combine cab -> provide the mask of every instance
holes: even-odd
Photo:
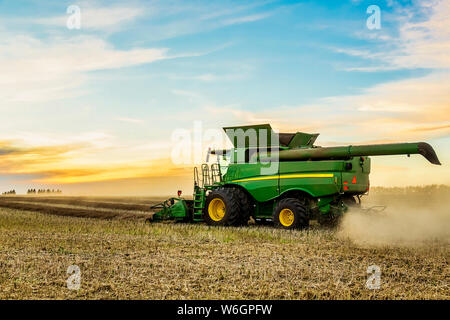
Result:
[[[274,133],[269,124],[261,125],[223,128],[235,147],[229,150],[214,150],[209,153],[217,156],[217,162],[211,165],[203,164],[200,171],[194,167],[194,191],[193,200],[184,200],[179,192],[178,198],[170,198],[153,209],[161,209],[153,216],[154,220],[173,220],[195,222],[203,221],[210,225],[225,226],[233,226],[246,225],[251,217],[257,221],[270,221],[276,226],[287,229],[308,227],[310,219],[318,220],[321,224],[334,225],[350,207],[360,207],[360,196],[369,192],[370,156],[420,154],[433,164],[441,165],[432,147],[425,142],[331,147],[321,147],[313,145],[319,134],[295,133]]]

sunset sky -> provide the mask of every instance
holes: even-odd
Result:
[[[373,157],[371,180],[373,186],[396,186],[450,183],[450,1],[397,1],[393,0],[347,1],[264,1],[226,0],[102,1],[0,0],[0,192],[15,189],[22,194],[29,188],[60,188],[67,194],[160,195],[175,193],[180,188],[189,193],[192,188],[192,168],[199,159],[177,163],[172,157],[176,133],[193,131],[200,123],[204,131],[228,126],[268,123],[281,132],[321,132],[316,144],[323,146],[366,143],[426,141],[434,147],[443,165],[435,166],[419,156]],[[366,22],[370,15],[366,11],[370,5],[378,5],[381,10],[381,29],[368,30]],[[80,7],[81,29],[67,29],[67,9],[71,4]],[[211,140],[192,145],[192,154],[199,154],[211,146]]]

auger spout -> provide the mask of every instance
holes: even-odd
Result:
[[[319,160],[335,160],[346,159],[357,156],[374,156],[397,155],[403,155],[420,154],[433,164],[439,165],[441,164],[433,148],[428,143],[422,142],[415,143],[406,143],[384,144],[365,145],[353,146],[324,147],[302,148],[279,151],[279,161],[286,161]]]

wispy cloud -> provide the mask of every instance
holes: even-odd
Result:
[[[450,84],[447,77],[448,73],[439,73],[420,78],[396,81],[380,84],[367,89],[362,94],[330,97],[321,99],[312,104],[293,106],[282,106],[272,109],[257,111],[246,111],[238,107],[228,106],[213,106],[205,108],[211,119],[216,118],[218,114],[224,123],[258,123],[269,122],[282,131],[293,131],[322,132],[329,136],[340,137],[354,142],[358,140],[363,141],[391,139],[389,141],[414,140],[422,140],[446,136],[450,135]],[[355,132],[359,133],[354,137]]]
[[[88,2],[80,2],[82,25],[80,32],[74,34],[66,30],[67,15],[35,19],[30,22],[43,26],[56,27],[56,30],[41,28],[39,33],[28,31],[15,32],[1,26],[4,19],[0,19],[0,92],[0,106],[9,106],[13,103],[39,103],[81,96],[87,93],[90,89],[84,86],[89,80],[93,71],[119,69],[163,60],[202,56],[231,45],[227,43],[208,51],[204,49],[191,52],[180,52],[172,53],[167,47],[153,48],[132,46],[127,49],[119,49],[96,31],[118,32],[127,23],[143,17],[157,16],[153,25],[150,21],[151,37],[159,34],[163,37],[202,31],[227,25],[256,21],[267,17],[269,13],[246,15],[245,11],[266,4],[232,6],[228,7],[219,2],[199,7],[189,6],[181,2],[171,3],[139,3],[132,6],[115,5],[102,7]],[[218,76],[210,74],[203,74],[195,77],[200,81],[209,82],[219,80]],[[13,21],[19,26],[22,18],[8,18],[8,24]],[[208,8],[217,9],[213,18]],[[30,20],[21,22],[29,26]],[[182,20],[177,18],[182,12]]]
[[[450,14],[450,1],[436,0],[438,1],[418,1],[416,6],[408,9],[401,6],[397,6],[397,14],[396,19],[399,27],[397,35],[390,35],[383,32],[383,30],[376,33],[368,31],[362,32],[355,33],[360,38],[378,40],[368,49],[348,48],[334,48],[335,51],[353,56],[371,60],[367,65],[361,66],[349,66],[342,68],[349,71],[362,71],[371,72],[402,69],[426,68],[431,69],[450,69],[450,56],[448,53],[450,50],[450,22],[448,18]],[[427,19],[418,21],[414,20],[414,12],[419,12],[423,14],[428,14]]]
[[[29,133],[13,136],[8,140],[0,140],[0,172],[4,175],[28,176],[32,182],[47,183],[74,183],[143,177],[173,174],[177,170],[170,160],[162,160],[154,159],[148,154],[149,150],[157,154],[157,158],[161,159],[165,156],[158,153],[164,145],[151,144],[124,147],[112,136],[99,132],[91,132],[77,135],[57,136],[48,136]],[[125,148],[128,156],[117,157],[124,152]]]
[[[265,9],[266,6],[275,1],[259,1],[255,2],[245,1],[241,1],[219,0],[221,1],[195,2],[178,1],[168,2],[159,2],[149,6],[147,12],[156,11],[158,15],[153,15],[148,27],[144,29],[148,40],[160,40],[173,38],[192,34],[203,33],[229,26],[256,22],[267,18],[277,12],[273,9]]]
[[[130,162],[114,163],[103,165],[67,166],[53,170],[43,170],[39,172],[39,178],[35,179],[36,182],[51,184],[54,183],[61,183],[65,184],[109,181],[124,179],[145,178],[159,176],[175,176],[180,173],[185,174],[187,169],[174,166],[169,159],[161,159],[157,160],[143,160]]]
[[[231,25],[245,23],[258,21],[266,18],[272,15],[272,14],[273,13],[269,12],[268,13],[264,13],[251,15],[241,16],[228,19],[223,20],[223,25]]]
[[[202,73],[204,74],[192,75],[184,75],[170,74],[167,76],[171,79],[178,80],[195,80],[203,82],[209,82],[230,81],[241,80],[245,78],[246,78],[246,74],[242,73],[238,74],[222,74],[206,73]]]
[[[0,105],[6,106],[10,102],[32,102],[47,101],[77,95],[76,91],[86,79],[88,71],[115,69],[153,62],[167,58],[167,48],[150,49],[136,48],[128,50],[118,50],[103,40],[92,36],[82,36],[66,39],[62,38],[47,41],[27,36],[11,36],[0,39],[0,67],[2,71],[0,75]]]
[[[38,147],[25,147],[16,145],[16,141],[7,145],[0,146],[0,172],[4,175],[13,175],[25,177],[27,176],[32,183],[59,184],[72,183],[95,182],[112,180],[174,175],[177,172],[184,169],[175,166],[169,159],[163,159],[155,160],[143,159],[131,161],[111,161],[102,163],[79,161],[83,158],[82,154],[88,150],[92,152],[96,150],[90,144],[42,146]]]
[[[86,1],[78,4],[80,10],[81,24],[81,28],[89,30],[102,31],[116,31],[122,28],[124,24],[134,21],[138,18],[149,14],[144,7],[121,6],[99,7],[93,6],[92,3]],[[68,14],[63,14],[59,16],[35,19],[28,22],[30,23],[61,28],[66,28],[66,24],[69,16]]]

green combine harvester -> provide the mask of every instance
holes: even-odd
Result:
[[[433,164],[441,165],[432,146],[424,142],[330,147],[321,147],[313,145],[319,134],[298,133],[275,133],[269,124],[260,125],[223,128],[235,147],[229,150],[209,150],[208,155],[217,155],[217,163],[202,165],[200,170],[194,167],[194,189],[193,200],[187,200],[181,197],[181,191],[178,191],[178,197],[171,198],[151,208],[156,211],[152,217],[152,221],[171,220],[189,222],[205,222],[210,225],[219,226],[240,226],[248,224],[251,216],[256,222],[270,222],[278,227],[287,229],[307,228],[311,219],[325,225],[335,225],[346,211],[351,207],[361,207],[360,197],[369,192],[369,178],[371,162],[370,156],[420,154]]]

